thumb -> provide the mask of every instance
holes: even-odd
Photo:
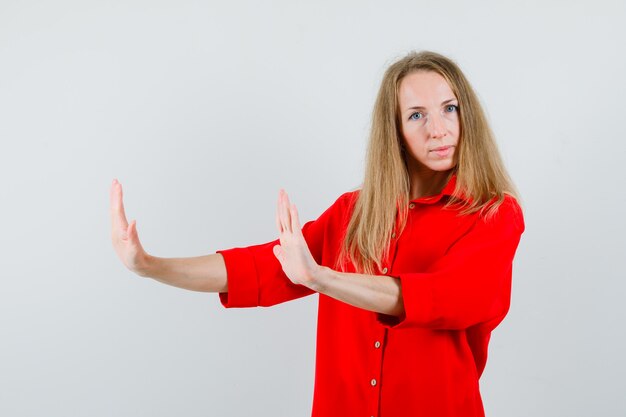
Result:
[[[128,240],[135,241],[137,240],[136,220],[133,220],[128,226],[122,237],[124,240]]]
[[[273,248],[273,252],[275,256],[281,263],[282,265],[283,255],[283,251],[281,246],[279,245],[275,245]]]

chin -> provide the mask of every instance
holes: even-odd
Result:
[[[456,163],[452,161],[439,161],[436,163],[432,164],[429,168],[433,171],[439,172],[443,172],[448,171],[456,167]]]

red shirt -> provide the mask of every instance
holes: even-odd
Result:
[[[477,214],[459,215],[458,210],[442,208],[456,185],[454,176],[439,195],[412,200],[405,230],[392,240],[389,258],[378,273],[400,279],[406,316],[401,319],[360,309],[324,295],[319,295],[315,383],[312,417],[339,416],[343,417],[484,416],[478,381],[485,366],[490,332],[505,318],[510,302],[512,260],[525,225],[521,210],[513,198],[507,196],[495,215],[487,221]],[[278,241],[265,244],[219,251],[224,257],[228,279],[228,293],[219,294],[224,307],[268,306],[311,294],[308,288],[292,284],[284,274],[271,249]],[[303,233],[315,259],[322,265],[334,267],[358,191],[344,194],[316,220],[303,225]]]

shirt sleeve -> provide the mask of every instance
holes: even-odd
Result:
[[[383,325],[396,328],[417,327],[436,329],[465,329],[476,324],[488,322],[498,322],[507,314],[510,304],[512,263],[521,235],[525,228],[521,209],[513,198],[507,197],[492,217],[488,218],[479,217],[471,229],[451,246],[446,253],[431,266],[427,271],[401,274],[395,278],[400,278],[405,314],[401,319],[379,314],[379,320]]]
[[[217,251],[224,257],[227,272],[228,288],[228,293],[220,293],[220,300],[225,307],[247,307],[270,306],[312,294],[313,291],[304,286],[293,284],[284,273],[280,264],[273,253],[273,247],[279,243],[279,239],[263,244]],[[328,228],[332,222],[336,222],[342,208],[349,193],[345,193],[316,220],[308,222],[302,228],[303,235],[316,262],[321,263]]]

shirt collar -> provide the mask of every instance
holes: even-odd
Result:
[[[440,193],[434,195],[422,197],[412,200],[410,202],[425,204],[433,204],[438,202],[444,197],[448,197],[453,196],[456,186],[457,178],[456,174],[452,174],[449,180]],[[460,196],[465,199],[467,199],[463,196]]]

